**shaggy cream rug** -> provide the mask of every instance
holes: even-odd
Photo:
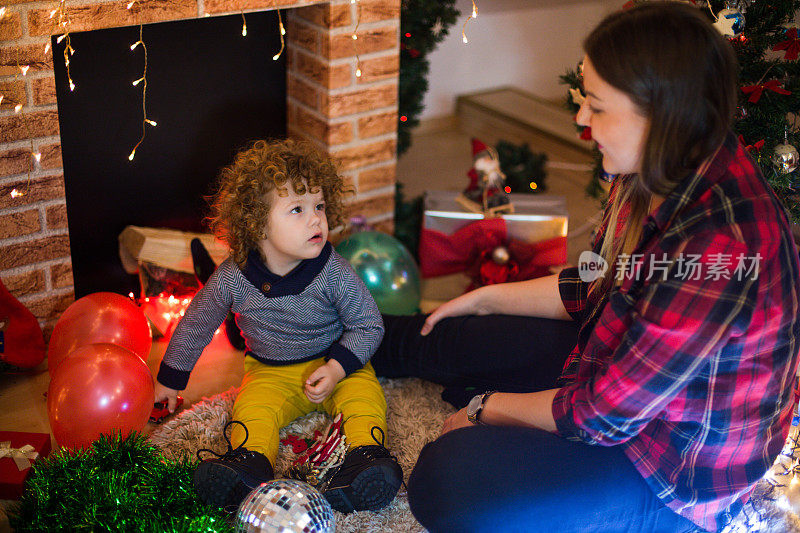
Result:
[[[399,461],[406,482],[423,446],[437,437],[444,421],[455,410],[440,398],[442,387],[417,379],[382,380],[388,407],[388,432],[386,445]],[[227,445],[221,430],[229,420],[237,390],[232,389],[210,398],[204,399],[158,427],[150,436],[150,441],[161,449],[166,457],[176,459],[187,455],[194,459],[197,449],[208,448],[223,453]],[[348,514],[336,513],[337,532],[370,532],[381,533],[393,531],[411,533],[425,531],[410,512],[405,488],[401,487],[397,496],[390,505],[378,512],[365,511]],[[312,436],[315,429],[324,430],[330,421],[323,413],[312,413],[295,421],[280,432],[281,439],[288,434]],[[295,457],[290,446],[281,445],[276,467],[276,477],[283,477]]]
[[[443,421],[455,410],[441,399],[442,387],[425,381],[410,379],[381,380],[388,403],[388,425],[387,446],[397,458],[403,469],[406,482],[423,445],[437,438]],[[796,513],[800,508],[800,476],[795,477],[795,472],[800,472],[800,447],[798,443],[798,429],[795,425],[791,430],[786,446],[773,467],[759,483],[742,513],[725,529],[725,533],[800,533],[800,519]],[[176,459],[186,456],[193,458],[198,449],[206,447],[222,453],[227,447],[221,432],[225,424],[229,421],[237,389],[232,389],[212,397],[204,399],[157,428],[150,436],[151,442],[160,448],[166,457]],[[392,504],[379,512],[359,512],[346,515],[336,512],[337,532],[398,532],[409,533],[425,531],[423,527],[415,520],[409,509],[406,491],[402,487]],[[323,431],[330,420],[322,413],[313,413],[295,421],[280,432],[281,438],[291,434],[312,436],[316,429]],[[290,446],[281,446],[276,467],[277,478],[284,475],[294,457]]]

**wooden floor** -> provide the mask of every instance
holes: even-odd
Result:
[[[467,185],[466,175],[472,163],[470,136],[476,132],[466,132],[458,127],[456,120],[444,121],[445,127],[422,129],[415,136],[411,149],[398,160],[398,180],[404,183],[407,197],[412,197],[431,189],[459,191]],[[590,174],[584,170],[575,170],[570,167],[591,164],[590,157],[574,150],[532,134],[526,140],[534,151],[546,151],[551,165],[547,175],[548,194],[563,195],[566,199],[570,219],[569,260],[574,264],[580,251],[587,248],[590,229],[599,207],[599,201],[585,197],[584,189]],[[0,374],[0,430],[50,433],[47,411],[46,395],[49,377],[45,362],[38,368],[23,374]],[[216,336],[204,353],[192,374],[186,390],[181,393],[188,406],[206,396],[214,395],[240,383],[242,376],[241,354],[233,350],[223,333]],[[427,282],[424,288],[422,310],[429,311],[441,302],[439,298],[427,296],[441,293],[434,282]],[[163,341],[156,340],[147,363],[155,375],[166,345]],[[493,143],[504,136],[504,130],[490,127],[478,133],[486,143]],[[0,533],[4,530],[0,511]]]

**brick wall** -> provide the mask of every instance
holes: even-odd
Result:
[[[69,2],[70,32],[281,8],[287,33],[287,129],[291,135],[307,137],[338,158],[345,174],[357,192],[350,204],[350,214],[363,214],[380,229],[392,231],[396,153],[397,92],[399,63],[399,0],[334,0],[327,2],[296,0],[140,0],[128,11],[126,1],[85,0]],[[0,6],[6,6],[6,14],[0,21],[0,94],[5,95],[0,104],[0,280],[35,314],[48,332],[74,298],[52,53],[44,51],[53,29],[49,14],[57,2],[42,8],[42,3],[19,0],[0,0]],[[357,50],[351,36],[358,22]],[[356,50],[362,75],[356,77]],[[13,189],[25,191],[24,196],[12,196]],[[18,66],[30,66],[24,77]],[[23,103],[22,112],[15,112],[16,104]]]

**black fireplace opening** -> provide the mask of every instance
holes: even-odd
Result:
[[[139,277],[126,273],[119,258],[118,237],[127,225],[205,232],[203,220],[209,213],[205,197],[211,193],[220,168],[230,163],[236,152],[254,139],[286,136],[286,53],[272,60],[281,47],[277,11],[254,13],[143,25],[142,37],[147,49],[146,117],[158,125],[145,127],[145,137],[131,161],[129,155],[141,137],[143,115],[142,82],[135,86],[132,82],[142,77],[145,64],[143,47],[130,48],[139,38],[139,26],[71,33],[70,40],[75,53],[70,57],[69,73],[76,87],[70,91],[63,55],[66,40],[52,40],[72,263],[76,299],[96,291],[139,294]],[[241,35],[244,21],[247,29],[246,36]]]

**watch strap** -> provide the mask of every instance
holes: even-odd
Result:
[[[483,422],[481,422],[480,417],[488,399],[491,395],[497,392],[496,390],[484,392],[481,396],[480,394],[481,399],[480,403],[475,412],[473,417],[470,418],[470,421],[474,424],[479,425],[483,425]]]

